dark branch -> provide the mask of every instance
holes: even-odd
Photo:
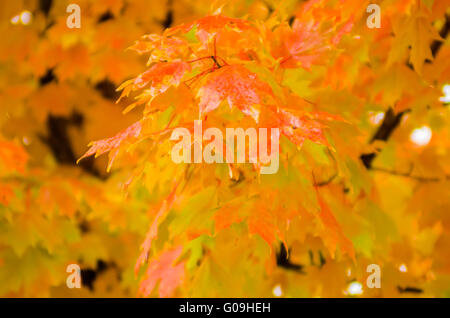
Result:
[[[57,82],[58,80],[55,75],[53,71],[53,68],[50,69],[49,68],[43,76],[39,78],[39,82],[40,86],[44,86],[52,82]]]
[[[48,132],[47,136],[40,136],[41,140],[46,144],[47,144],[56,160],[62,164],[76,165],[77,158],[73,150],[68,131],[69,126],[81,127],[84,117],[79,113],[75,112],[69,117],[57,116],[49,115],[47,119],[47,128]],[[95,167],[92,159],[90,160],[84,161],[79,165],[84,171],[99,178],[104,178]]]
[[[413,287],[405,287],[397,286],[399,293],[414,293],[418,294],[419,293],[423,293],[423,290],[419,288]]]
[[[335,173],[327,179],[323,181],[315,183],[314,182],[314,186],[318,187],[322,187],[327,185],[333,181],[337,176],[337,172]]]
[[[105,99],[109,99],[114,101],[117,100],[120,95],[116,90],[116,85],[108,79],[104,79],[96,84],[95,87],[96,90],[101,93],[101,94]]]
[[[313,176],[314,186],[319,187],[325,186],[332,182],[338,175],[338,165],[336,159],[330,150],[327,148],[328,153],[334,163],[335,168],[335,172],[328,178],[326,180],[317,182],[313,172]]]
[[[382,123],[372,138],[371,137],[370,144],[377,140],[386,141],[389,139],[395,129],[400,123],[403,116],[407,111],[401,112],[396,115],[392,109],[393,108],[389,108],[385,115]],[[377,153],[370,153],[366,154],[361,154],[360,158],[367,169],[371,169],[373,160],[376,158]]]
[[[169,0],[167,4],[168,8],[164,20],[161,20],[160,23],[164,29],[170,28],[172,26],[173,22],[173,18],[174,12],[172,6],[172,0]]]
[[[448,35],[450,31],[450,15],[446,14],[446,20],[444,25],[440,31],[439,33],[442,38],[445,39]],[[444,42],[444,41],[439,40],[435,40],[431,45],[431,49],[433,57],[437,57],[436,56],[442,46]]]
[[[171,9],[169,9],[166,14],[165,20],[161,21],[161,25],[165,28],[164,29],[170,28],[173,23],[173,10]]]
[[[97,22],[98,24],[103,23],[110,20],[114,19],[114,15],[108,10],[109,11],[104,12],[99,18]]]
[[[290,259],[289,258],[288,252],[285,247],[283,243],[280,243],[280,250],[276,255],[277,266],[281,267],[285,269],[290,270],[304,274],[303,270],[303,266],[304,265],[291,263]]]
[[[389,108],[385,115],[384,119],[381,125],[375,134],[370,141],[371,143],[377,140],[386,141],[387,141],[393,132],[393,131],[400,123],[402,117],[405,113],[406,112],[401,112],[397,114],[396,115],[392,109],[393,108]]]
[[[39,3],[39,8],[46,17],[48,17],[50,11],[52,6],[53,2],[52,0],[40,0]]]
[[[218,62],[216,58],[216,56],[211,56],[211,58],[214,62],[217,67],[217,68],[221,68],[222,67]]]
[[[95,269],[89,268],[87,268],[81,269],[81,280],[82,284],[90,290],[93,291],[94,289],[94,283],[98,275],[105,271],[107,269],[112,266],[114,266],[114,264],[109,264],[105,262],[102,260],[98,260]]]

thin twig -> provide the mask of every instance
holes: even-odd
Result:
[[[411,172],[401,172],[380,167],[371,167],[371,170],[385,173],[393,175],[398,176],[404,177],[416,180],[422,182],[440,182],[446,180],[450,180],[450,175],[447,175],[442,178],[434,177],[429,177],[412,175]]]
[[[226,60],[219,56],[216,56],[217,59],[220,59],[226,66],[230,65],[226,62]]]
[[[214,36],[214,44],[213,42],[214,49],[213,47],[214,51],[214,57],[218,56],[217,55],[216,44],[216,36]]]
[[[185,81],[186,85],[188,85],[188,86],[193,83],[187,84],[187,83],[191,81],[195,81],[197,78],[201,76],[209,73],[217,69],[217,67],[215,66],[210,69],[208,69],[200,73]]]
[[[211,58],[214,62],[217,67],[217,68],[221,68],[222,67],[218,62],[215,56],[211,56]]]
[[[335,173],[327,179],[323,181],[319,182],[316,182],[314,175],[313,173],[313,176],[314,186],[319,187],[325,186],[332,182],[338,175],[338,167],[336,159],[331,152],[328,147],[327,150],[329,155],[332,159],[334,163],[335,169]]]

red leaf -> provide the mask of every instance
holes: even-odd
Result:
[[[164,214],[170,210],[176,198],[175,194],[178,186],[178,182],[174,187],[172,191],[169,195],[161,204],[150,228],[146,235],[146,237],[141,247],[142,251],[137,260],[135,267],[135,273],[137,274],[141,266],[147,261],[153,239],[157,237],[158,231],[158,227]]]
[[[236,107],[241,110],[244,114],[251,116],[257,123],[259,117],[260,107],[265,96],[273,96],[271,88],[265,83],[259,80],[256,74],[251,72],[243,66],[239,65],[233,65],[229,66],[224,66],[208,76],[206,84],[199,89],[198,94],[200,98],[199,110],[201,114],[209,112],[217,108],[225,98],[231,107]]]
[[[235,204],[237,205],[227,205],[223,207],[214,215],[215,225],[215,232],[217,233],[222,230],[227,228],[230,226],[235,223],[240,223],[243,219],[239,214],[239,205]]]
[[[287,68],[300,66],[306,69],[310,69],[312,65],[316,63],[330,47],[327,42],[325,37],[319,32],[319,24],[311,22],[306,23],[299,20],[295,20],[292,31],[285,31],[282,35],[282,45],[285,47],[280,49],[282,55],[276,54],[276,56],[285,56],[281,62],[282,66]]]
[[[184,277],[184,262],[174,265],[175,262],[181,254],[183,249],[181,245],[177,248],[167,251],[160,255],[158,259],[150,262],[143,280],[140,285],[139,293],[145,297],[150,295],[159,281],[158,293],[160,297],[170,297],[182,281]]]
[[[119,148],[123,142],[132,140],[138,138],[141,132],[142,126],[141,122],[137,122],[135,123],[116,135],[112,137],[92,142],[89,144],[90,148],[83,156],[78,159],[77,163],[83,159],[92,155],[95,154],[95,157],[97,157],[104,153],[109,151],[114,150],[114,152],[110,154],[110,157],[107,170],[109,171],[116,156]]]
[[[197,34],[207,33],[209,35],[213,35],[224,28],[229,27],[238,31],[242,31],[247,30],[252,28],[248,21],[240,19],[235,18],[231,18],[220,15],[211,15],[199,19],[191,23],[183,24],[179,26],[166,30],[165,35],[169,36],[181,31],[181,32],[186,33],[190,31],[193,27],[197,27]]]
[[[275,216],[268,210],[261,205],[256,212],[255,210],[249,217],[248,222],[249,234],[257,234],[261,236],[268,244],[271,248],[273,243],[276,239],[277,232],[276,221]]]
[[[328,239],[328,247],[331,253],[334,257],[337,245],[339,245],[343,253],[347,253],[355,262],[355,255],[354,248],[352,243],[344,234],[341,227],[337,221],[329,207],[324,200],[316,187],[316,192],[320,208],[320,212],[319,216],[321,221],[325,228]]]
[[[323,133],[322,126],[318,121],[312,119],[305,115],[299,115],[297,116],[281,109],[277,115],[280,121],[281,125],[281,132],[287,137],[294,143],[300,147],[306,139],[308,139],[316,143],[327,145],[329,145]]]
[[[175,62],[159,63],[154,65],[148,70],[140,75],[134,82],[135,88],[140,89],[144,88],[147,84],[151,82],[150,91],[153,97],[160,94],[164,92],[171,86],[177,86],[179,85],[184,74],[190,70],[190,66],[188,63],[180,61],[173,61]]]
[[[275,32],[280,32],[280,43],[274,47],[273,55],[278,58],[282,58],[280,64],[285,68],[295,68],[300,66],[310,71],[312,64],[319,64],[320,60],[324,60],[326,52],[339,43],[343,35],[350,32],[353,26],[353,15],[346,23],[341,26],[339,30],[329,29],[324,31],[321,27],[323,20],[311,20],[311,18],[295,19],[292,30],[286,26],[281,28]],[[305,11],[309,10],[305,6]]]

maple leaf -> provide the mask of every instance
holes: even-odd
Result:
[[[227,99],[230,108],[236,107],[248,116],[251,116],[258,123],[259,113],[264,100],[268,97],[273,97],[273,93],[269,85],[259,80],[256,74],[251,72],[242,65],[231,65],[224,66],[210,74],[207,79],[205,84],[198,91],[197,95],[200,99],[199,105],[200,115],[207,113],[217,108],[223,100]]]
[[[19,172],[23,173],[26,163],[28,159],[28,156],[24,149],[20,146],[19,146],[12,142],[3,140],[0,139],[0,162],[9,170],[15,170]]]
[[[180,61],[174,61],[172,62],[162,62],[155,64],[149,69],[137,77],[134,81],[130,80],[123,83],[117,90],[118,91],[124,89],[118,101],[119,102],[124,96],[128,96],[131,91],[135,91],[146,87],[150,83],[151,83],[147,93],[137,98],[149,95],[152,99],[163,93],[172,86],[176,87],[180,84],[183,77],[190,69],[190,65],[188,63]],[[141,98],[138,102],[129,106],[125,112],[127,112],[138,104],[145,102],[145,98]]]
[[[2,204],[6,206],[8,206],[10,201],[13,196],[14,198],[14,193],[11,187],[7,185],[0,184],[0,204]]]
[[[442,40],[439,34],[432,24],[429,18],[429,13],[425,10],[425,6],[420,6],[414,9],[410,16],[404,16],[396,22],[393,28],[396,35],[389,56],[388,63],[389,65],[396,61],[400,60],[405,52],[410,48],[409,62],[413,65],[416,72],[421,73],[425,60],[433,60],[433,57],[430,46],[433,40]]]
[[[46,206],[48,210],[52,210],[57,207],[62,215],[65,215],[69,217],[73,217],[76,212],[77,208],[77,203],[75,199],[66,191],[59,185],[53,184],[41,187],[39,195],[38,201],[42,206]]]
[[[306,139],[307,139],[320,144],[329,145],[324,135],[323,130],[323,126],[317,121],[312,119],[304,114],[300,115],[295,115],[289,112],[284,110],[280,110],[278,114],[276,115],[279,120],[280,125],[282,134],[286,135],[292,142],[299,146],[301,146]]]
[[[216,233],[231,226],[232,224],[241,222],[243,220],[242,216],[239,215],[239,206],[237,205],[233,205],[229,204],[224,206],[220,208],[214,216],[215,224],[215,231]]]
[[[136,41],[129,49],[133,50],[141,54],[150,53],[150,57],[148,63],[149,65],[152,61],[156,62],[166,60],[171,60],[177,57],[183,56],[188,50],[187,42],[183,39],[175,36],[171,36],[169,37],[156,34],[142,36],[141,40]]]
[[[62,58],[60,63],[56,66],[55,72],[59,78],[64,79],[69,79],[80,73],[84,74],[88,74],[90,72],[91,58],[88,51],[87,47],[83,45],[77,45],[72,47],[71,47],[64,51],[64,58]]]
[[[267,107],[270,111],[270,116],[267,116],[264,121],[264,125],[280,128],[280,133],[288,138],[292,142],[298,146],[301,147],[306,139],[308,139],[316,143],[329,146],[329,144],[324,133],[325,126],[319,121],[344,121],[341,117],[324,112],[308,112],[301,110],[284,107],[285,108],[278,108],[270,105]]]
[[[267,243],[271,248],[276,238],[277,233],[275,225],[276,218],[272,214],[273,212],[262,206],[257,207],[259,208],[255,208],[256,211],[249,216],[248,222],[249,234],[257,234],[261,236]]]
[[[339,245],[342,251],[348,254],[355,262],[355,253],[354,248],[352,243],[344,234],[341,227],[337,221],[328,205],[323,198],[319,192],[319,191],[316,185],[315,189],[320,208],[319,217],[326,230],[328,239],[328,247],[331,253],[334,257],[337,245]]]
[[[159,281],[158,293],[159,297],[170,297],[183,280],[184,276],[184,269],[185,263],[184,261],[174,265],[175,261],[178,259],[182,252],[183,248],[181,245],[171,250],[162,253],[158,259],[152,260],[149,264],[144,277],[140,285],[139,294],[145,296],[149,296]]]
[[[142,250],[136,262],[135,267],[135,273],[137,274],[140,268],[148,259],[149,254],[152,242],[157,236],[158,232],[158,227],[163,217],[171,208],[176,198],[176,190],[178,186],[178,182],[174,187],[172,191],[166,199],[164,199],[160,206],[151,226],[147,233],[144,241],[141,246]]]
[[[140,75],[134,82],[135,87],[138,89],[144,88],[151,81],[150,93],[153,97],[164,92],[171,86],[178,86],[183,78],[184,74],[190,70],[190,66],[188,63],[179,61],[172,61],[174,62],[161,63],[155,64],[148,70]]]
[[[142,123],[139,121],[130,126],[116,135],[112,137],[92,142],[89,144],[90,148],[84,155],[77,160],[77,163],[83,159],[90,156],[95,154],[95,158],[107,152],[114,150],[110,155],[107,170],[108,171],[110,170],[115,158],[118,154],[119,148],[124,142],[130,142],[137,139],[141,135]]]
[[[196,34],[198,38],[203,42],[201,43],[207,44],[209,39],[225,28],[227,27],[233,30],[240,32],[247,30],[257,30],[252,27],[248,21],[241,19],[225,17],[227,16],[217,15],[213,15],[204,17],[197,20],[191,23],[183,24],[179,26],[172,28],[166,30],[164,35],[169,36],[173,35],[179,32],[187,33],[188,32],[196,26]]]
[[[275,34],[280,37],[279,41],[274,41],[272,53],[275,57],[281,59],[280,63],[283,68],[295,68],[299,66],[311,71],[312,64],[318,64],[322,63],[326,53],[340,42],[341,38],[352,30],[354,23],[354,17],[352,16],[336,30],[337,27],[331,27],[324,30],[322,25],[324,21],[316,18],[314,11],[310,12],[312,6],[316,1],[311,1],[304,5],[302,13],[293,21],[292,29],[286,25],[283,25],[275,31]],[[335,25],[339,24],[339,18],[334,18]],[[303,18],[308,15],[308,19]],[[311,18],[308,14],[312,14]]]
[[[306,23],[298,20],[295,20],[292,31],[286,32],[282,41],[286,54],[280,63],[284,67],[295,67],[292,61],[299,64],[306,69],[310,69],[312,65],[319,60],[328,49],[330,49],[330,45],[326,42],[326,38],[320,31],[320,27],[319,23],[310,21]]]

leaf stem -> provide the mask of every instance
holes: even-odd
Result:
[[[211,56],[207,56],[199,58],[192,60],[186,62],[188,63],[192,63],[206,59],[209,59],[210,57]]]

